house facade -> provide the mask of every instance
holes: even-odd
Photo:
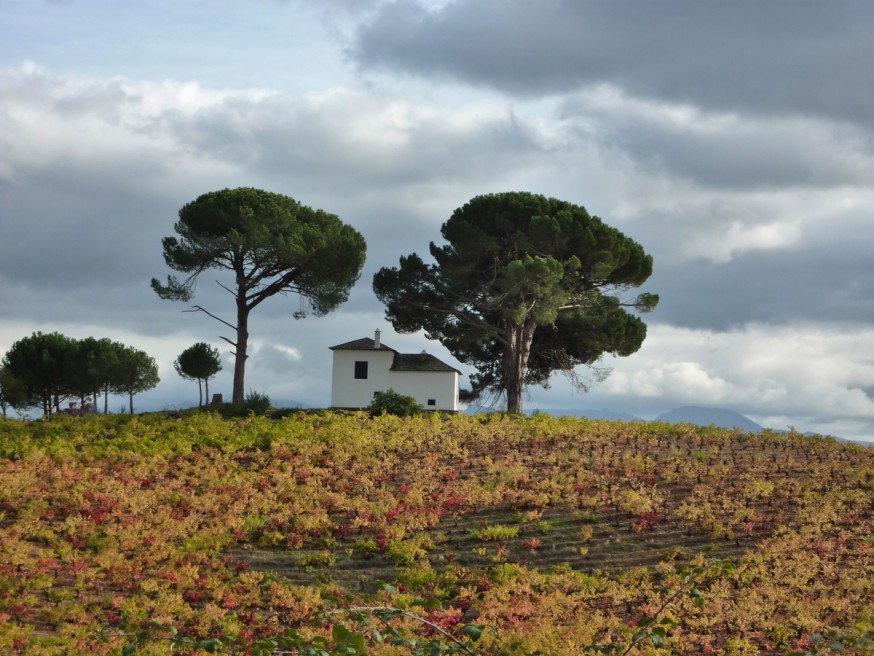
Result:
[[[403,354],[381,343],[379,329],[372,338],[367,337],[331,347],[333,355],[331,406],[335,408],[359,409],[369,406],[375,393],[390,389],[413,398],[427,410],[458,411],[459,371],[427,353],[413,354]]]

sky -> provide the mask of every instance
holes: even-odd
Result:
[[[171,274],[161,255],[161,238],[172,235],[179,208],[208,191],[245,186],[263,188],[335,214],[365,235],[369,257],[348,302],[326,317],[294,320],[300,299],[276,296],[252,312],[246,387],[307,408],[330,404],[331,346],[382,331],[382,342],[401,352],[427,351],[469,374],[437,341],[393,331],[371,289],[373,273],[412,252],[425,255],[453,210],[479,194],[526,190],[576,203],[640,243],[654,259],[654,274],[641,290],[660,294],[660,306],[645,316],[649,335],[636,355],[602,360],[612,374],[583,394],[558,375],[549,389],[529,389],[526,409],[611,409],[649,419],[680,405],[732,408],[764,425],[874,441],[874,8],[869,0],[712,0],[538,0],[0,0],[0,353],[35,331],[111,338],[143,350],[157,359],[162,383],[135,399],[137,410],[184,408],[197,403],[196,384],[179,378],[171,363],[189,345],[203,340],[221,349],[224,369],[209,387],[229,398],[233,364],[220,323],[153,294],[148,281]],[[201,278],[194,302],[227,319],[233,315],[221,272]]]

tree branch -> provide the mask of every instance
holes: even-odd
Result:
[[[236,297],[236,292],[235,292],[217,280],[215,282],[223,289],[231,294]]]
[[[229,327],[235,331],[237,331],[237,327],[205,310],[202,306],[194,305],[192,310],[185,310],[182,312],[195,312],[199,311],[205,313],[210,317]],[[233,342],[230,343],[234,344]]]
[[[364,612],[376,614],[386,612],[403,616],[414,620],[420,622],[462,648],[467,654],[476,654],[468,646],[453,636],[437,624],[428,620],[421,616],[409,611],[387,606],[355,606],[333,612],[338,613],[347,613]]]
[[[290,285],[299,275],[299,270],[295,269],[288,272],[284,275],[270,283],[251,295],[247,296],[247,305],[250,310],[254,308],[264,300],[269,297],[274,295],[282,291]]]
[[[237,348],[237,343],[223,336],[219,336],[220,339],[222,339],[227,342],[235,348]]]

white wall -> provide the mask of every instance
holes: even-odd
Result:
[[[458,399],[459,375],[455,372],[442,372],[390,371],[395,352],[370,350],[358,351],[336,349],[333,353],[331,406],[339,408],[363,408],[369,406],[375,392],[392,389],[396,392],[415,398],[417,402],[427,409],[458,411]],[[354,379],[355,361],[368,361],[368,379]],[[436,406],[427,406],[427,399],[435,399]]]
[[[389,380],[389,371],[395,352],[388,350],[381,351],[373,350],[364,351],[342,350],[333,350],[331,406],[341,408],[364,408],[370,404],[376,391],[383,391],[391,387]],[[359,380],[354,378],[355,361],[368,361],[368,378]]]
[[[426,409],[437,410],[458,411],[458,398],[459,376],[456,372],[406,371],[391,372],[391,386],[396,392],[413,397]],[[433,399],[437,402],[435,406],[427,406],[427,399]]]

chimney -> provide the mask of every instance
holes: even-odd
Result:
[[[374,347],[375,349],[379,349],[381,347],[380,342],[380,334],[381,334],[379,329],[375,329],[374,340]]]

